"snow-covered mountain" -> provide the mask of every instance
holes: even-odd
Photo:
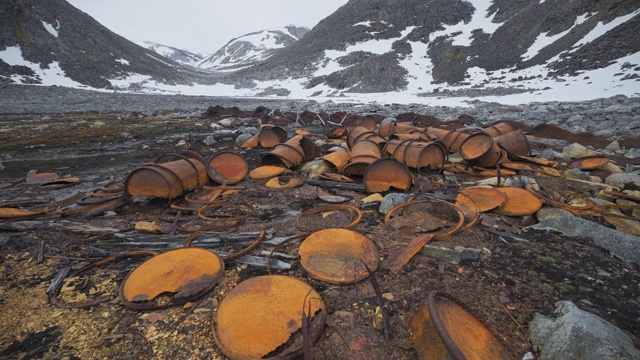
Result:
[[[141,41],[137,44],[148,49],[164,57],[185,65],[193,65],[208,56],[207,54],[197,53],[192,52],[187,50],[174,47],[157,43],[152,41]]]
[[[231,40],[212,55],[198,62],[195,66],[206,70],[224,70],[229,71],[247,67],[261,61],[265,60],[280,50],[294,43],[302,38],[309,30],[306,26],[287,25],[282,27],[273,28],[250,33]]]
[[[634,35],[640,27],[640,2],[633,0],[594,1],[526,0],[400,0],[391,2],[384,0],[352,0],[323,20],[300,40],[256,66],[241,70],[233,75],[244,80],[256,94],[286,94],[289,90],[291,96],[354,96],[358,93],[394,93],[388,97],[396,100],[402,97],[443,96],[461,88],[468,94],[498,87],[508,87],[534,95],[546,88],[562,90],[574,83],[580,90],[574,94],[588,96],[590,91],[609,90],[612,94],[640,92],[640,37]]]
[[[1,0],[0,5],[0,83],[55,85],[82,88],[115,89],[144,86],[144,82],[154,80],[174,85],[191,83],[196,80],[207,81],[197,75],[196,71],[181,65],[141,47],[111,31],[89,16],[63,0]]]

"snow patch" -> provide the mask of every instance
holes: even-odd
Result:
[[[129,66],[130,64],[131,63],[127,60],[122,58],[118,59],[115,60],[115,61],[121,64]]]
[[[567,30],[562,32],[555,35],[548,36],[549,32],[542,33],[538,36],[534,42],[528,49],[526,53],[522,55],[522,60],[524,61],[528,60],[538,54],[542,49],[568,34],[572,29],[586,21],[590,16],[585,14],[578,17],[572,26]]]
[[[578,48],[583,46],[593,41],[604,34],[622,24],[630,20],[639,14],[640,14],[640,8],[634,12],[623,16],[618,17],[606,24],[603,23],[603,21],[598,22],[595,28],[593,29],[575,45],[575,48],[571,52],[575,51]]]
[[[18,45],[13,47],[9,47],[4,50],[0,51],[0,59],[11,66],[25,66],[32,70],[35,75],[30,76],[22,75],[15,75],[11,76],[11,80],[15,83],[20,84],[26,84],[38,81],[40,85],[49,86],[55,85],[59,86],[77,88],[88,88],[87,86],[77,82],[67,77],[65,72],[59,67],[59,62],[55,61],[49,64],[43,69],[39,63],[34,63],[24,59],[21,49]]]
[[[454,25],[445,26],[444,30],[437,31],[430,34],[429,39],[430,42],[441,36],[450,36],[454,46],[470,46],[472,41],[473,31],[478,29],[483,31],[485,33],[491,35],[503,24],[501,23],[494,23],[493,20],[495,13],[487,18],[487,14],[492,1],[481,0],[483,1],[474,1],[473,4],[475,10],[470,21],[467,24],[462,21]],[[451,37],[455,33],[456,35]]]
[[[44,21],[42,21],[42,23],[45,29],[52,35],[57,38],[59,36],[58,32],[60,28],[60,24],[58,20],[56,20],[56,27],[55,27],[51,24],[48,23]]]
[[[356,26],[364,26],[371,27],[371,26],[373,23],[373,21],[369,20],[368,21],[364,21],[353,24],[354,28]]]

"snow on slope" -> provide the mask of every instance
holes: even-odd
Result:
[[[471,20],[467,23],[461,22],[455,25],[447,26],[442,30],[431,33],[429,40],[432,41],[441,36],[450,36],[453,42],[452,45],[459,46],[467,46],[471,45],[472,39],[472,32],[477,29],[481,29],[485,33],[491,35],[502,25],[499,23],[494,23],[493,20],[495,13],[489,17],[488,10],[491,4],[491,1],[476,1],[473,3],[475,10]]]
[[[192,66],[199,61],[203,59],[208,55],[196,53],[187,50],[174,47],[157,43],[152,41],[141,41],[137,43],[139,45],[153,51],[158,54],[164,57],[183,64]]]
[[[67,77],[65,73],[60,67],[58,62],[54,61],[42,68],[41,64],[28,61],[23,57],[21,48],[18,46],[12,46],[0,51],[0,59],[11,66],[24,66],[31,69],[35,74],[35,76],[16,75],[12,75],[11,79],[14,83],[21,84],[28,84],[35,80],[39,79],[44,87],[53,85],[76,88],[88,88],[88,87]]]
[[[301,33],[306,33],[309,28],[290,25],[281,27],[273,28],[247,34],[237,38],[233,39],[211,56],[202,60],[195,64],[196,67],[208,70],[224,71],[225,70],[236,70],[266,59],[271,56],[274,52],[287,46],[301,38]]]

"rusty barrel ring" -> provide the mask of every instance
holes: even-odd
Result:
[[[158,174],[159,176],[165,183],[170,190],[171,184],[165,179],[163,174],[154,167],[149,166],[152,165],[160,166],[156,164],[148,164],[131,171],[127,177],[124,182],[124,195],[129,204],[134,204],[133,200],[128,190],[128,183],[131,176],[136,172],[144,170],[149,170]],[[179,178],[174,172],[170,171],[179,181],[180,185],[184,192],[184,186],[181,182]],[[169,205],[172,200],[171,194],[169,194]]]
[[[201,174],[196,165],[192,162],[193,158],[189,158],[179,153],[173,154],[175,153],[168,153],[162,155],[155,160],[154,164],[159,164],[158,161],[159,160],[165,157],[168,157],[173,156],[178,157],[188,162],[190,166],[194,169],[197,175],[197,179],[198,185],[203,185],[205,184],[200,184],[200,178]],[[179,179],[179,182],[182,183],[182,179]],[[206,169],[206,166],[204,162],[203,161],[203,166],[204,164]],[[185,190],[183,185],[183,192]]]
[[[456,226],[452,229],[446,232],[439,236],[437,235],[433,238],[441,239],[452,235],[464,229],[465,216],[463,211],[456,205],[446,201],[437,199],[423,199],[421,200],[413,200],[402,203],[394,207],[388,211],[384,218],[384,222],[385,226],[389,227],[388,222],[392,214],[398,210],[413,204],[428,203],[436,203],[441,204],[447,206],[456,211],[459,218]]]
[[[447,148],[449,152],[453,152],[451,148],[452,148],[453,145],[463,133],[455,130],[451,130],[446,136],[445,134],[444,138],[440,140],[444,143]],[[450,145],[447,146],[447,141],[450,135],[453,135],[451,134],[455,134],[452,140],[451,141]]]
[[[420,139],[410,139],[405,146],[403,150],[403,155],[402,153],[403,160],[402,160],[408,167],[408,164],[406,164],[407,155],[407,151],[413,143],[424,143],[424,141],[420,141]],[[416,165],[419,165],[420,158],[421,153],[422,155],[422,150],[418,155],[418,159],[416,159]],[[415,167],[419,170],[419,166]],[[400,146],[399,144],[398,149]],[[396,151],[398,150],[397,148]]]
[[[345,210],[350,211],[351,217],[350,222],[341,227],[347,229],[357,225],[361,221],[362,217],[362,212],[359,208],[352,205],[344,204],[330,204],[316,207],[308,210],[298,216],[295,221],[294,226],[301,231],[312,232],[319,230],[311,230],[307,228],[300,224],[300,218],[314,214],[319,212],[337,210]],[[353,216],[354,213],[356,216],[354,220]]]
[[[475,314],[466,304],[456,297],[449,293],[437,290],[434,290],[429,293],[427,300],[427,305],[432,322],[437,332],[450,355],[453,360],[466,360],[467,358],[450,336],[439,315],[436,303],[436,297],[446,298],[446,299],[451,301],[458,305],[466,311],[477,320],[480,324],[486,328],[488,332],[491,332],[489,327],[479,318]]]
[[[235,222],[246,219],[253,216],[256,210],[254,205],[244,204],[246,203],[224,202],[218,203],[213,203],[206,205],[202,207],[198,210],[198,217],[204,220],[215,222]],[[209,217],[202,214],[204,211],[209,210],[216,208],[225,207],[223,206],[227,206],[234,207],[243,206],[249,209],[248,213],[244,215],[240,215],[232,217],[226,218],[219,218]]]

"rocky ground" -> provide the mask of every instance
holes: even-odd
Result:
[[[517,107],[478,103],[462,109],[416,105],[383,104],[367,105],[172,96],[109,94],[60,89],[53,91],[37,87],[9,87],[0,89],[0,196],[3,204],[53,202],[62,207],[72,206],[79,198],[102,186],[116,186],[135,168],[163,154],[189,146],[206,158],[225,149],[243,154],[251,170],[259,165],[261,149],[239,150],[235,137],[258,125],[256,118],[247,114],[236,116],[236,122],[202,115],[209,106],[237,107],[251,112],[260,105],[285,111],[300,109],[396,115],[412,111],[452,121],[465,112],[485,124],[509,118],[530,126],[553,123],[576,134],[583,130],[600,136],[574,134],[554,139],[544,128],[529,128],[537,136],[534,152],[562,158],[566,146],[577,141],[603,153],[632,175],[639,167],[640,100],[621,97],[584,103],[544,103]],[[615,256],[596,239],[586,236],[567,236],[557,231],[522,228],[539,222],[535,216],[516,218],[483,213],[483,224],[510,236],[497,237],[476,226],[432,245],[450,249],[458,245],[473,252],[466,260],[419,253],[397,274],[381,267],[375,275],[386,302],[392,338],[387,343],[383,337],[374,288],[369,281],[339,287],[311,279],[294,259],[283,259],[293,266],[288,270],[274,270],[306,281],[319,292],[326,305],[329,325],[313,349],[316,359],[416,358],[406,323],[432,290],[444,290],[461,299],[492,329],[514,359],[521,359],[529,352],[540,354],[533,346],[529,326],[537,312],[554,318],[555,302],[569,299],[579,307],[612,323],[640,347],[640,288],[638,263]],[[159,222],[158,213],[166,204],[162,201],[154,201],[92,217],[76,214],[0,222],[1,270],[3,279],[0,290],[0,358],[60,358],[79,359],[128,358],[225,358],[215,345],[211,333],[212,319],[226,294],[243,280],[268,273],[265,268],[237,262],[228,263],[220,284],[202,300],[171,309],[142,312],[125,309],[116,296],[124,276],[147,258],[135,257],[106,264],[68,281],[59,295],[50,300],[46,290],[62,267],[76,269],[111,255],[135,249],[165,250],[183,245],[187,235],[179,232],[155,235],[129,230],[136,222],[156,220],[167,230],[171,224]],[[256,180],[247,179],[237,185],[245,187],[229,199],[257,206],[256,216],[264,223],[269,239],[301,234],[293,225],[297,214],[323,204],[310,184],[290,190],[269,190]],[[386,228],[377,204],[363,204],[366,193],[344,190],[337,193],[355,198],[350,202],[363,208],[363,220],[354,228],[374,240],[383,259],[407,243],[413,235],[410,227]],[[565,201],[579,195],[596,196],[604,186],[560,177],[530,174],[547,194],[560,194]],[[81,178],[80,184],[53,191],[24,181],[30,170],[49,171]],[[291,135],[297,128],[307,130],[322,152],[337,144],[325,137],[328,129],[313,120],[301,125],[285,118],[282,123]],[[427,174],[409,192],[415,192],[420,185],[441,196],[455,196],[458,188],[434,186]],[[584,220],[612,230],[613,226],[597,215],[586,215]],[[109,301],[79,309],[73,305],[108,295]],[[459,174],[450,177],[473,182],[484,177]],[[257,255],[274,247],[264,244],[251,253]],[[237,251],[233,244],[223,244],[215,250]],[[611,175],[605,171],[586,174],[601,178]],[[278,249],[296,255],[295,248]],[[626,190],[640,190],[631,184]]]

